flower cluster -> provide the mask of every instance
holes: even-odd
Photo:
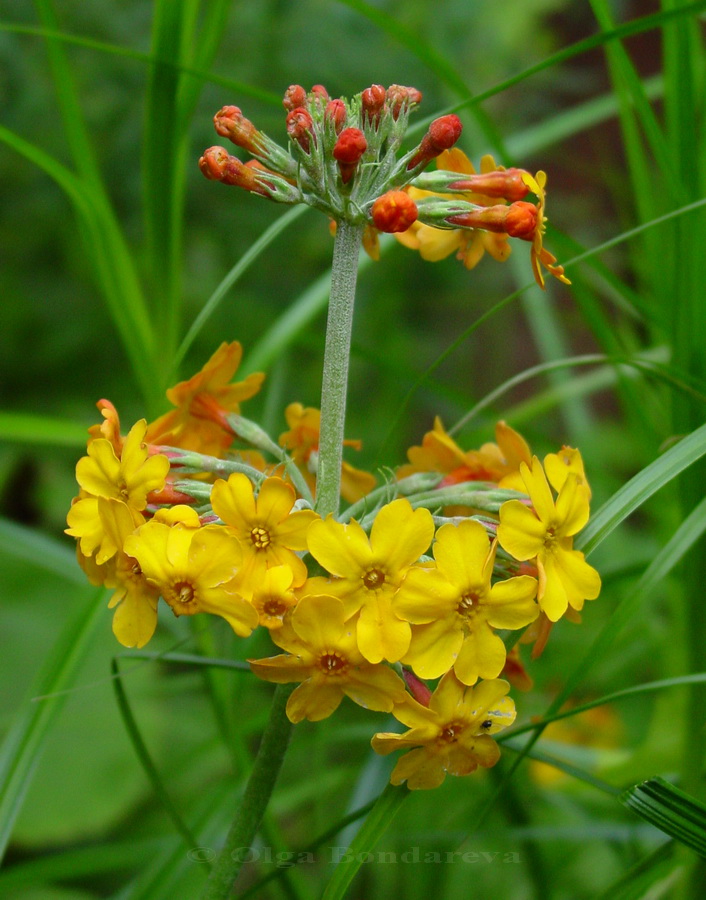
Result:
[[[500,422],[493,442],[464,452],[437,421],[393,480],[378,486],[375,477],[344,463],[341,495],[352,504],[341,516],[322,518],[315,510],[319,412],[295,402],[285,409],[287,428],[276,442],[241,414],[240,404],[259,390],[262,374],[233,382],[242,354],[239,343],[222,344],[201,371],[168,391],[173,410],[154,422],[138,421],[123,437],[116,409],[107,401],[98,402],[104,422],[90,429],[87,453],[75,468],[80,491],[69,512],[67,533],[76,538],[79,560],[90,580],[112,589],[113,631],[125,647],[144,647],[156,629],[160,597],[176,616],[204,613],[221,616],[239,637],[264,627],[281,654],[250,661],[254,674],[270,682],[297,684],[286,706],[291,722],[324,720],[347,697],[365,708],[393,714],[409,731],[374,735],[373,746],[378,753],[410,748],[393,770],[392,781],[414,788],[434,788],[449,774],[461,775],[495,764],[500,754],[492,735],[514,722],[515,710],[507,679],[525,687],[528,679],[514,645],[522,632],[543,646],[554,623],[600,593],[600,577],[571,544],[589,516],[590,493],[579,451],[565,447],[540,461],[517,432]]]
[[[290,142],[286,150],[261,131],[235,106],[225,106],[214,116],[215,131],[252,156],[245,164],[221,145],[208,148],[198,163],[206,178],[243,188],[253,193],[286,204],[305,203],[327,214],[334,223],[343,221],[364,227],[363,246],[374,259],[379,255],[378,232],[392,233],[406,246],[419,251],[425,260],[440,260],[455,251],[468,269],[474,267],[486,251],[501,262],[510,255],[510,238],[530,242],[532,268],[538,284],[544,288],[543,268],[561,281],[569,283],[555,257],[542,245],[545,228],[546,176],[541,170],[534,175],[523,169],[499,167],[489,155],[482,159],[479,174],[462,152],[454,147],[463,130],[459,117],[451,113],[433,120],[419,143],[404,152],[402,148],[410,114],[421,102],[421,93],[413,87],[373,85],[351,99],[332,98],[321,84],[307,92],[301,85],[291,85],[284,94],[285,127]],[[436,160],[437,172],[424,172],[431,161]]]

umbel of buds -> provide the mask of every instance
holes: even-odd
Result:
[[[350,99],[331,98],[325,87],[317,84],[308,91],[296,84],[286,88],[283,99],[288,145],[286,149],[264,134],[235,106],[225,106],[214,116],[215,131],[253,158],[245,162],[218,146],[207,149],[198,163],[206,178],[239,187],[270,200],[287,204],[304,203],[325,212],[332,220],[365,227],[364,247],[376,258],[378,232],[413,236],[400,241],[415,249],[429,245],[428,238],[421,242],[419,229],[430,228],[471,233],[458,244],[464,248],[485,232],[502,236],[494,240],[517,238],[532,243],[532,266],[538,281],[543,286],[540,263],[552,274],[566,282],[562,268],[541,244],[544,230],[544,173],[538,173],[536,179],[523,169],[496,167],[476,173],[471,165],[459,166],[453,154],[464,155],[454,148],[463,131],[459,117],[451,113],[433,120],[419,143],[405,151],[403,145],[410,115],[420,103],[423,95],[414,87],[372,85]],[[437,171],[425,171],[432,160],[437,160]],[[499,260],[510,252],[494,252]],[[443,254],[431,254],[427,258],[442,258]],[[533,193],[537,202],[526,199]]]

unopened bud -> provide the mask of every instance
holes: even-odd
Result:
[[[455,191],[469,191],[491,197],[502,198],[512,202],[521,200],[531,191],[523,179],[524,171],[516,168],[510,168],[506,170],[497,170],[478,174],[468,175],[448,185],[449,189]]]
[[[329,101],[324,112],[324,119],[332,121],[335,132],[339,134],[344,127],[347,119],[347,110],[344,102],[339,99]]]
[[[538,224],[539,213],[537,207],[530,203],[519,201],[508,206],[502,205],[496,205],[488,207],[476,207],[460,214],[447,217],[446,221],[450,224],[468,228],[477,228],[496,233],[502,233],[527,240],[533,240]]]
[[[367,148],[367,141],[362,131],[356,128],[346,128],[341,132],[333,149],[333,155],[338,163],[343,183],[346,184],[352,178],[358,163],[363,154]]]
[[[381,232],[390,233],[400,233],[405,231],[417,220],[418,214],[417,206],[409,195],[405,191],[393,190],[386,193],[376,199],[371,208],[371,213],[374,226]]]
[[[308,154],[311,145],[313,122],[311,115],[304,107],[297,107],[289,112],[286,119],[286,130],[290,137]]]
[[[306,104],[307,95],[305,89],[300,85],[296,84],[294,85],[290,85],[285,92],[283,99],[283,106],[289,111],[290,111],[298,107],[302,107]]]
[[[330,96],[327,90],[324,86],[320,84],[316,84],[311,88],[311,92],[315,97],[325,101],[329,101]]]
[[[228,153],[223,147],[215,146],[206,150],[199,160],[199,167],[206,178],[227,184],[234,185],[264,196],[270,196],[257,179],[254,169]]]
[[[427,683],[414,674],[411,670],[404,668],[402,672],[406,684],[413,698],[423,706],[428,707],[432,693]]]
[[[219,136],[227,138],[236,145],[254,154],[259,152],[261,140],[261,134],[256,128],[251,121],[244,117],[240,109],[235,106],[224,106],[214,117],[214,123],[215,129]]]
[[[386,98],[386,91],[384,86],[375,84],[363,91],[361,95],[361,100],[363,111],[362,117],[364,122],[369,122],[374,125],[379,121]]]
[[[451,148],[458,140],[462,131],[462,124],[457,115],[449,114],[433,121],[430,125],[427,133],[422,140],[416,152],[407,165],[408,170],[427,163],[432,159],[440,155],[443,151]]]
[[[415,88],[403,86],[394,84],[388,87],[386,94],[387,101],[392,115],[395,120],[398,118],[403,106],[406,104],[410,107],[418,105],[422,99],[422,93]]]

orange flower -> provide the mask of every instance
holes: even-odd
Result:
[[[243,349],[238,341],[229,343],[223,342],[202,369],[188,380],[179,383],[167,391],[167,398],[177,408],[165,414],[148,426],[146,439],[149,443],[178,447],[219,457],[233,442],[233,433],[226,420],[227,413],[239,413],[241,402],[253,396],[258,392],[265,377],[263,373],[253,373],[240,382],[230,383],[239,366]]]

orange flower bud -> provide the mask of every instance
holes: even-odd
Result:
[[[367,148],[367,141],[362,131],[356,128],[346,128],[341,132],[333,149],[333,155],[338,163],[343,183],[346,184],[352,178],[358,163],[361,157]]]
[[[301,85],[295,84],[289,86],[285,92],[283,99],[283,106],[289,111],[290,111],[298,107],[302,107],[306,104],[307,95],[305,90]]]
[[[325,119],[332,121],[336,133],[340,133],[346,123],[347,113],[345,104],[341,99],[330,100],[325,109],[324,114]]]
[[[416,205],[410,196],[405,191],[393,190],[382,195],[375,200],[372,206],[371,213],[374,225],[379,231],[387,233],[398,233],[406,231],[416,220],[418,216],[418,211]]]
[[[306,153],[309,153],[312,134],[313,121],[309,112],[304,107],[297,107],[289,112],[286,119],[286,130],[290,137],[299,144]]]
[[[235,106],[225,106],[214,115],[214,123],[215,129],[219,136],[227,138],[235,144],[252,153],[259,153],[259,145],[260,134],[251,121],[244,117],[240,109]]]
[[[453,146],[460,137],[462,130],[462,124],[457,115],[451,114],[435,119],[430,125],[428,132],[421,141],[417,151],[407,165],[407,171],[428,162]]]
[[[315,84],[311,89],[311,93],[316,97],[326,101],[330,100],[330,96],[325,86],[319,84]]]
[[[415,88],[398,85],[394,84],[387,88],[386,97],[393,117],[396,121],[401,111],[403,105],[406,103],[410,106],[418,105],[422,99],[422,95],[420,91]]]
[[[381,85],[373,85],[362,92],[361,99],[363,111],[362,116],[363,122],[378,123],[386,98],[386,89]]]
[[[228,154],[224,147],[215,146],[206,150],[199,160],[199,167],[206,178],[227,184],[234,185],[264,196],[270,196],[257,179],[254,168],[242,163],[239,159]]]
[[[516,237],[532,241],[538,225],[539,214],[537,206],[527,202],[519,201],[510,205],[507,209],[506,228],[506,233],[512,237]]]
[[[523,170],[515,168],[510,168],[506,170],[497,170],[479,174],[469,175],[449,185],[449,189],[455,191],[471,191],[489,197],[502,198],[512,202],[521,200],[531,191],[523,179]]]

